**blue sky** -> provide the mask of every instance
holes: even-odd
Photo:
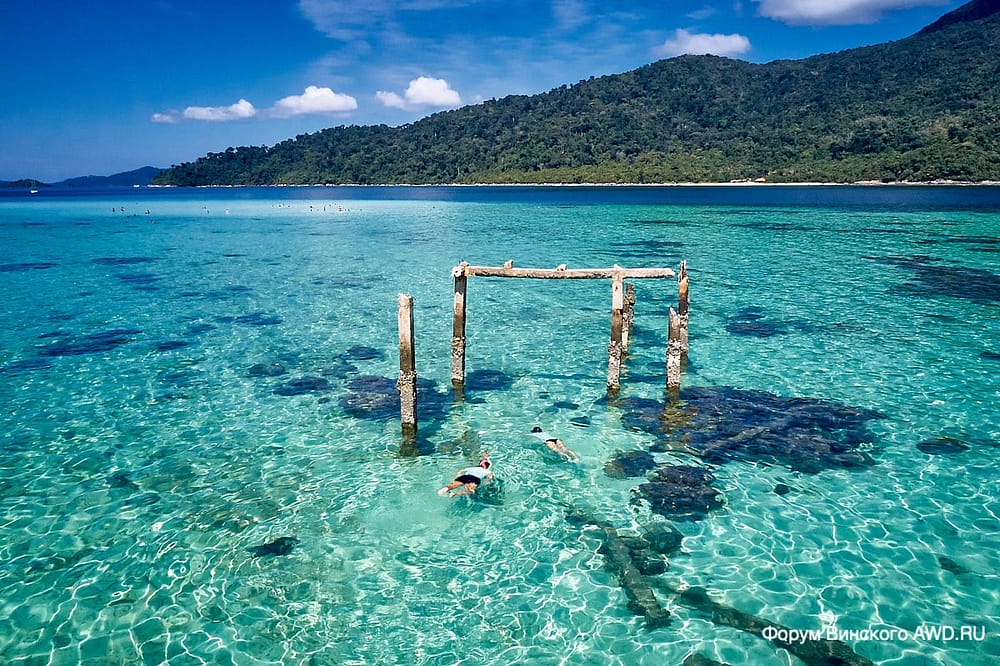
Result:
[[[50,182],[81,175],[107,175],[148,165],[166,167],[235,145],[270,145],[297,135],[343,124],[404,124],[441,110],[514,94],[534,94],[594,76],[622,72],[681,53],[713,53],[758,63],[799,58],[903,38],[963,4],[964,0],[675,0],[610,3],[603,0],[202,0],[102,0],[95,2],[38,1],[5,3],[0,28],[0,181],[28,177]]]

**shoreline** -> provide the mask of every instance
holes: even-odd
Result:
[[[937,180],[935,181],[893,181],[889,182],[875,181],[859,181],[847,183],[821,182],[769,182],[747,181],[713,182],[620,183],[488,183],[381,183],[377,184],[345,183],[330,184],[326,183],[304,184],[264,184],[248,185],[238,184],[216,185],[165,185],[151,184],[143,186],[149,188],[249,188],[253,187],[268,188],[330,188],[345,187],[368,188],[421,188],[444,187],[466,188],[481,187],[503,187],[576,188],[599,187],[604,188],[619,187],[640,188],[703,187],[991,187],[1000,186],[1000,181],[959,181]]]

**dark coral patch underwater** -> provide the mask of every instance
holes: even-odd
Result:
[[[283,396],[293,396],[316,392],[321,392],[329,390],[332,387],[327,379],[320,377],[300,377],[280,384],[273,389],[273,393]]]
[[[943,297],[964,299],[983,304],[1000,303],[1000,276],[988,270],[963,266],[942,264],[939,259],[922,255],[908,257],[897,256],[877,257],[865,257],[877,262],[907,269],[914,273],[914,277],[895,290],[905,295],[914,295],[924,297]]]
[[[832,467],[853,468],[875,465],[874,460],[861,446],[875,441],[875,435],[867,428],[867,421],[884,417],[875,411],[817,399],[781,397],[764,391],[739,389],[731,387],[689,387],[681,390],[679,403],[669,405],[657,400],[627,397],[617,403],[623,411],[623,423],[626,427],[651,433],[661,438],[653,450],[685,450],[708,462],[720,464],[731,461],[760,461],[784,465],[794,470],[813,473]]]
[[[64,356],[81,355],[108,351],[116,347],[134,341],[134,336],[143,332],[137,329],[113,329],[78,337],[66,336],[59,340],[39,349],[39,353],[44,356]]]
[[[477,369],[466,374],[465,381],[465,389],[468,391],[492,391],[509,389],[513,384],[514,378],[499,370],[485,369]]]
[[[918,450],[929,455],[949,455],[964,452],[971,448],[969,444],[957,438],[942,436],[921,441],[915,446]]]
[[[342,395],[339,401],[342,408],[352,417],[369,420],[376,420],[400,417],[400,398],[396,380],[388,377],[365,375],[356,377],[347,383],[348,392]],[[449,394],[437,390],[437,384],[431,380],[418,377],[416,382],[417,394],[417,411],[419,419],[439,420],[451,401]]]
[[[23,262],[25,263],[0,264],[0,272],[22,272],[34,270],[42,270],[54,267],[58,264],[47,262]]]
[[[156,258],[140,256],[141,257],[106,257],[93,259],[91,263],[107,266],[125,266],[148,263],[157,261]]]
[[[728,332],[736,335],[756,337],[762,338],[785,334],[789,331],[787,326],[780,322],[766,320],[763,308],[756,306],[749,306],[743,308],[729,319],[725,327]]]
[[[649,502],[651,510],[665,517],[681,521],[697,521],[705,517],[710,511],[721,508],[720,492],[711,485],[715,478],[711,471],[694,466],[678,465],[676,466],[659,466],[648,478],[648,482],[640,485],[637,490],[639,496]]]
[[[247,548],[253,558],[284,556],[289,554],[300,541],[295,537],[284,536],[264,544]]]
[[[645,476],[649,472],[655,468],[657,464],[651,453],[644,451],[629,451],[631,452],[620,453],[605,464],[604,469],[606,475],[612,478],[621,478]]]

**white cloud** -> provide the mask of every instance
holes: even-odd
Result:
[[[327,87],[308,86],[303,94],[284,97],[276,102],[270,110],[270,115],[280,118],[311,114],[344,114],[356,110],[358,106],[356,99],[349,95],[338,93]]]
[[[580,0],[554,0],[552,7],[552,11],[558,28],[569,31],[573,30],[587,23],[590,19],[587,13],[587,9]]]
[[[190,106],[185,109],[182,115],[185,119],[209,121],[226,121],[253,118],[256,114],[256,110],[250,102],[244,99],[240,99],[239,101],[229,106],[221,107],[208,107]]]
[[[700,9],[691,11],[685,15],[692,20],[698,21],[706,19],[716,14],[718,12],[714,7],[706,6]]]
[[[150,117],[151,122],[160,123],[176,123],[179,119],[179,115],[177,111],[172,110],[161,113],[155,113]]]
[[[384,106],[392,108],[406,109],[407,107],[406,101],[399,95],[397,93],[385,91],[376,91],[376,97]]]
[[[739,34],[716,34],[692,33],[682,29],[677,29],[671,38],[667,39],[663,44],[655,49],[656,54],[663,56],[675,56],[685,54],[700,55],[709,54],[728,57],[736,56],[747,52],[752,48],[748,38]]]
[[[426,12],[445,9],[460,8],[476,3],[477,0],[373,0],[362,2],[346,2],[342,0],[299,0],[298,4],[299,10],[306,19],[312,23],[315,29],[329,37],[340,40],[366,40],[374,30],[390,29],[398,20],[400,13]]]
[[[299,9],[305,18],[311,22],[318,31],[334,39],[348,40],[361,38],[365,33],[367,27],[384,21],[393,14],[393,3],[388,0],[367,0],[363,3],[345,2],[338,0],[299,0]]]
[[[388,107],[412,110],[430,108],[447,108],[456,107],[462,104],[461,96],[450,87],[446,80],[421,76],[411,81],[407,89],[402,96],[394,92],[380,91],[376,92],[376,98]]]
[[[754,0],[759,6],[758,14],[792,25],[844,25],[874,23],[886,12],[919,6],[948,4],[946,0]]]

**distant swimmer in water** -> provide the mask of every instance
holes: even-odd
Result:
[[[548,448],[568,461],[576,463],[580,461],[580,457],[573,451],[567,447],[561,439],[544,431],[540,427],[536,426],[532,429],[531,434],[544,442]]]
[[[483,452],[478,466],[468,467],[458,471],[454,480],[439,490],[438,494],[443,496],[446,494],[453,497],[475,493],[481,484],[493,480],[492,463],[487,453]]]

